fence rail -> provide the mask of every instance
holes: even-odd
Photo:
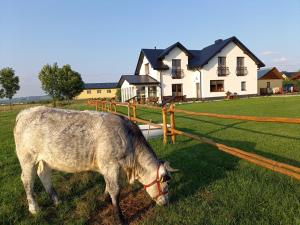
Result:
[[[104,101],[90,100],[87,104],[96,106],[96,110],[99,110],[101,105],[101,111],[109,111],[114,114],[124,116],[133,121],[150,125],[157,128],[162,128],[164,132],[164,143],[167,143],[168,136],[171,136],[172,143],[176,143],[175,142],[176,135],[181,135],[198,141],[204,143],[214,146],[221,151],[247,161],[264,168],[289,176],[298,180],[300,180],[300,168],[295,166],[275,161],[250,152],[244,151],[238,148],[227,146],[223,144],[215,142],[211,139],[182,131],[175,128],[175,112],[195,116],[209,116],[219,118],[233,119],[237,119],[261,122],[272,122],[289,123],[293,123],[300,124],[300,119],[296,118],[288,118],[274,117],[270,118],[264,117],[239,116],[215,114],[209,113],[193,112],[179,109],[175,109],[174,105],[170,104],[169,110],[167,107],[160,107],[145,105],[139,105],[135,103],[120,103]],[[136,108],[144,108],[161,110],[163,123],[162,125],[154,123],[150,121],[138,118],[136,114]],[[117,112],[117,106],[123,106],[128,108],[128,114],[127,116],[121,113]],[[167,127],[167,123],[168,111],[170,114],[170,127],[171,128]]]

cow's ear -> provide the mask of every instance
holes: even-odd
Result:
[[[165,163],[164,161],[164,166],[167,171],[172,172],[177,172],[180,170],[172,168],[167,160]]]

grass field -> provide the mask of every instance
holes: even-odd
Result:
[[[121,206],[130,223],[137,224],[248,224],[291,225],[300,224],[300,182],[287,177],[256,166],[228,155],[217,150],[210,145],[199,143],[183,137],[177,137],[176,144],[163,146],[161,138],[151,140],[150,143],[161,159],[169,160],[174,167],[179,168],[180,172],[174,175],[170,188],[171,204],[166,207],[155,207],[137,184],[126,189]],[[104,183],[101,176],[93,172],[76,174],[69,174],[58,172],[54,173],[53,178],[54,185],[63,202],[56,209],[42,187],[40,181],[36,179],[36,187],[37,199],[43,211],[35,218],[28,213],[25,193],[20,178],[20,168],[15,153],[12,132],[15,118],[20,108],[9,111],[0,111],[0,224],[109,224],[110,209],[101,198],[101,194],[104,190]],[[210,138],[216,141],[262,155],[273,159],[300,167],[300,126],[291,124],[261,123],[233,120],[218,119],[205,117],[187,117],[183,115],[176,114],[176,125],[179,129]],[[300,97],[265,98],[245,99],[239,100],[176,105],[176,107],[194,111],[242,115],[296,117],[300,117]],[[137,114],[139,118],[151,119],[155,122],[160,122],[162,113],[152,110],[138,110]],[[90,108],[80,103],[75,103],[66,107],[80,110]],[[125,107],[121,111],[126,112]]]

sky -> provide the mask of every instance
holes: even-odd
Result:
[[[155,0],[151,1],[135,0],[111,0],[107,1],[61,0],[0,0],[0,69],[4,67],[12,67],[20,78],[20,90],[15,97],[44,95],[38,78],[38,74],[43,65],[56,62],[61,66],[65,64],[70,64],[74,70],[80,73],[85,82],[117,82],[122,74],[132,74],[135,69],[141,48],[165,48],[179,40],[187,49],[201,49],[211,44],[217,39],[236,36],[257,56],[265,63],[267,67],[276,66],[281,70],[295,71],[300,69],[300,0],[253,0],[249,1],[233,0],[212,0],[208,1],[192,0]]]

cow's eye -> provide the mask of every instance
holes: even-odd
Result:
[[[164,175],[161,179],[162,184],[163,182],[167,182],[171,180],[171,177],[168,175]]]

